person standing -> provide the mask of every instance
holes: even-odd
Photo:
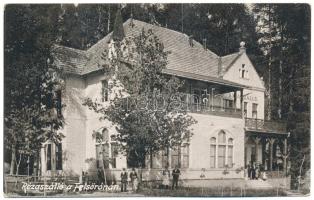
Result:
[[[132,170],[130,174],[130,177],[132,185],[132,189],[135,193],[137,191],[138,185],[138,177],[136,172],[134,168],[132,168]]]
[[[167,166],[166,166],[162,173],[162,184],[163,188],[168,189],[169,189],[170,181],[170,171],[169,171]]]
[[[180,174],[180,169],[179,171],[178,166],[175,166],[175,168],[172,172],[173,181],[172,185],[172,189],[174,189],[175,186],[177,190],[178,187],[178,183]]]
[[[260,169],[259,165],[257,165],[255,171],[255,178],[258,180],[260,177]]]
[[[252,168],[252,179],[255,180],[256,178],[256,165],[257,164],[253,163]]]
[[[99,184],[103,184],[104,182],[104,175],[103,171],[99,168],[97,171],[98,182]]]
[[[126,192],[127,190],[128,173],[127,173],[125,168],[123,168],[123,171],[121,173],[121,192]]]

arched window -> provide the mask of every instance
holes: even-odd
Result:
[[[233,166],[233,140],[234,139],[230,138],[228,140],[228,159],[227,163],[229,167]]]
[[[218,135],[218,143],[222,144],[221,143],[223,144],[226,143],[226,135],[224,131],[220,131]]]
[[[216,138],[214,137],[213,136],[210,140],[210,168],[216,168],[216,144],[217,146],[216,142]]]
[[[226,135],[224,131],[220,131],[218,135],[218,167],[220,168],[224,168],[226,164]]]
[[[103,129],[102,134],[102,141],[104,142],[108,142],[109,140],[109,133],[108,129],[104,128],[106,129]]]
[[[216,141],[216,137],[212,137],[210,140],[210,167],[213,168],[225,168],[226,166],[231,167],[233,166],[233,138],[229,137],[227,139],[227,135],[224,131],[220,131],[218,134],[218,141]]]

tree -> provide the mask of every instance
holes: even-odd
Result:
[[[177,78],[167,76],[162,73],[162,69],[166,68],[168,52],[164,52],[163,45],[151,30],[147,32],[143,31],[133,39],[125,39],[122,41],[114,41],[116,51],[110,62],[112,77],[110,88],[111,92],[115,94],[107,107],[103,107],[100,103],[87,98],[86,105],[101,115],[101,119],[106,119],[112,122],[116,127],[118,134],[113,136],[112,139],[118,141],[123,151],[129,156],[133,156],[134,163],[131,164],[134,166],[144,166],[147,155],[154,154],[162,150],[176,147],[191,137],[191,132],[190,127],[196,121],[184,111],[178,107],[179,99],[179,90],[183,82]],[[121,51],[118,49],[128,49],[132,47],[136,49],[132,57],[136,59],[132,60],[125,50]],[[110,54],[110,50],[106,53]]]
[[[310,108],[310,23],[310,9],[308,5],[302,4],[257,4],[255,12],[260,17],[260,28],[266,30],[266,33],[260,35],[261,45],[262,49],[272,53],[266,53],[271,71],[268,71],[268,81],[269,95],[272,97],[268,103],[268,119],[280,119],[287,120],[287,130],[291,133],[289,138],[290,150],[289,154],[291,163],[291,187],[295,189],[298,185],[298,177],[304,175],[310,167],[310,116],[309,112]],[[304,158],[304,163],[300,169],[300,161]],[[268,27],[271,23],[271,28]]]
[[[19,173],[19,163],[27,157],[27,161],[31,155],[37,163],[42,143],[48,139],[50,139],[56,142],[60,141],[62,134],[58,131],[63,125],[63,116],[55,114],[55,108],[61,109],[62,106],[58,100],[55,91],[60,89],[62,85],[62,80],[57,74],[62,71],[52,64],[51,47],[57,36],[57,32],[59,5],[40,6],[42,5],[7,5],[5,11],[5,27],[4,72],[5,98],[4,121],[5,129],[4,140],[5,148],[11,149],[11,165],[10,174]]]

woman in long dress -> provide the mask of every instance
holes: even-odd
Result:
[[[135,193],[137,191],[138,187],[138,179],[137,174],[134,168],[133,167],[131,174],[130,172],[130,177],[132,185],[132,189]]]
[[[168,189],[170,184],[170,170],[169,172],[168,167],[166,167],[164,171],[163,169],[162,184],[165,189]]]

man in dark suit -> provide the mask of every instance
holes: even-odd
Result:
[[[175,186],[177,190],[178,186],[178,182],[180,174],[180,169],[179,171],[178,166],[175,166],[175,168],[172,172],[173,181],[172,184],[172,188],[173,190]]]
[[[126,189],[127,187],[128,173],[127,173],[125,168],[123,168],[123,171],[121,173],[121,192],[125,192],[128,190]]]

